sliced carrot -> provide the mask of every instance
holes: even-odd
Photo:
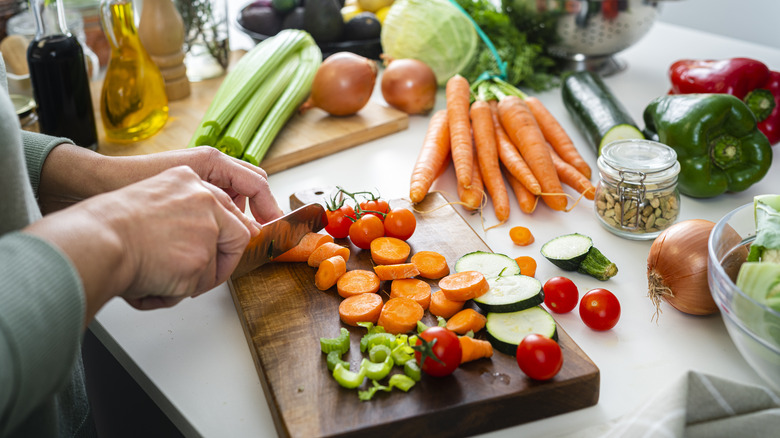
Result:
[[[402,297],[390,298],[384,305],[381,310],[377,324],[385,329],[385,331],[394,334],[398,334],[410,332],[417,326],[417,322],[421,320],[424,314],[424,309],[415,301],[411,299]]]
[[[390,298],[403,297],[411,299],[417,302],[425,310],[427,310],[430,304],[431,296],[431,286],[425,281],[418,279],[408,278],[410,279],[399,279],[393,280],[391,284]]]
[[[472,166],[472,173],[471,186],[467,188],[457,183],[457,188],[459,200],[463,203],[464,207],[470,210],[478,210],[482,205],[483,197],[485,196],[483,183],[480,171],[479,166]]]
[[[450,137],[451,154],[458,185],[468,189],[473,183],[472,178],[472,169],[474,165],[472,136],[469,115],[470,87],[467,79],[460,75],[456,75],[447,80],[445,88],[446,107]]]
[[[455,314],[463,308],[465,304],[465,301],[457,301],[448,299],[442,290],[437,290],[431,293],[431,301],[428,309],[432,315],[444,318],[449,318]]]
[[[413,203],[419,203],[424,199],[434,181],[446,166],[450,155],[450,137],[446,109],[441,109],[431,117],[423,143],[413,169],[410,184],[410,198]]]
[[[333,256],[338,255],[342,257],[346,261],[348,261],[350,256],[350,252],[349,248],[338,244],[334,242],[325,242],[319,246],[312,252],[307,260],[308,265],[312,267],[318,267],[321,262]]]
[[[439,279],[449,274],[450,270],[445,257],[439,253],[434,251],[419,251],[412,255],[410,260],[418,269],[421,277],[431,279]]]
[[[464,271],[448,275],[441,279],[438,285],[448,299],[456,301],[464,301],[478,297],[482,295],[488,291],[489,285],[483,274],[477,271]]]
[[[344,299],[339,306],[339,316],[344,323],[352,326],[356,326],[362,322],[370,322],[376,325],[383,307],[383,302],[382,297],[378,294],[368,293],[366,294],[360,294]]]
[[[493,348],[491,343],[486,340],[475,339],[467,336],[460,336],[459,340],[461,347],[461,364],[483,358],[490,358],[493,354]]]
[[[412,278],[419,275],[419,271],[413,263],[401,263],[403,264],[381,265],[374,266],[374,271],[381,281],[409,278]]]
[[[591,168],[579,153],[571,139],[561,125],[538,98],[530,96],[524,99],[537,122],[544,137],[555,151],[564,161],[572,166],[582,175],[589,179],[591,176]]]
[[[530,191],[516,178],[512,174],[505,172],[507,180],[514,193],[519,206],[522,212],[529,214],[533,213],[536,207],[538,199],[538,195],[535,195]]]
[[[516,245],[521,246],[525,246],[529,245],[534,242],[534,237],[530,230],[526,227],[520,226],[515,226],[510,229],[509,234],[512,241]]]
[[[537,262],[533,257],[529,256],[520,256],[514,259],[520,268],[520,274],[532,277],[534,277],[536,272],[537,266]]]
[[[508,220],[510,212],[508,191],[505,184],[499,163],[499,159],[493,120],[492,110],[486,101],[478,100],[471,104],[470,114],[473,131],[477,162],[486,189],[491,198],[497,220],[502,223]]]
[[[338,280],[336,284],[338,294],[344,298],[364,293],[377,293],[380,287],[380,279],[373,271],[356,269],[345,272]]]
[[[583,175],[580,171],[562,159],[555,151],[551,149],[551,156],[557,173],[561,182],[575,189],[589,200],[593,200],[595,197],[595,188],[589,179]]]
[[[319,289],[324,291],[334,286],[338,280],[346,271],[346,262],[342,256],[336,255],[325,260],[320,263],[315,274],[315,286]]]
[[[296,246],[284,253],[271,260],[277,262],[307,262],[310,255],[317,247],[327,242],[335,242],[332,236],[328,234],[321,234],[312,232],[305,235]]]
[[[448,319],[446,326],[446,328],[461,335],[464,335],[470,331],[474,333],[478,332],[484,328],[486,323],[486,317],[472,308],[467,308],[460,311]]]
[[[406,242],[400,239],[393,237],[385,236],[373,239],[370,244],[370,251],[372,259],[375,263],[381,265],[400,264],[406,262],[411,251],[410,245]]]

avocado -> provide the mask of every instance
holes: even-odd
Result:
[[[380,37],[381,29],[381,24],[375,14],[371,12],[361,12],[349,20],[344,27],[344,38],[347,40],[366,40],[378,38]]]
[[[270,36],[276,35],[282,29],[282,18],[271,6],[257,6],[253,5],[246,8],[241,11],[241,23],[246,29],[263,35]]]
[[[303,19],[305,11],[305,8],[301,6],[298,6],[285,16],[282,22],[282,29],[303,29],[304,25],[304,21]]]
[[[340,40],[344,27],[344,23],[341,14],[338,0],[307,0],[304,7],[303,24],[303,29],[310,33],[316,42],[321,43],[332,42]]]

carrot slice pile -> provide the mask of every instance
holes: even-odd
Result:
[[[271,260],[277,262],[307,262],[310,255],[316,248],[324,243],[334,241],[333,237],[327,234],[316,233],[312,232],[305,235],[296,246],[284,253]]]
[[[337,255],[342,257],[345,261],[345,262],[349,260],[350,254],[349,248],[333,242],[326,242],[319,246],[312,252],[307,260],[308,265],[312,267],[318,267],[321,262],[329,258]]]
[[[406,262],[411,251],[410,245],[406,242],[397,238],[384,236],[372,240],[370,244],[370,253],[375,264],[383,265],[400,264]]]
[[[339,316],[344,323],[352,326],[356,326],[361,322],[370,322],[374,324],[378,322],[383,306],[383,301],[380,295],[371,293],[360,294],[344,299],[339,306]]]
[[[385,329],[385,331],[394,334],[398,334],[410,332],[417,326],[417,322],[421,320],[424,314],[424,309],[415,301],[411,299],[402,297],[390,298],[384,305],[381,310],[377,324]],[[366,294],[370,296],[375,294]]]
[[[450,270],[445,257],[440,253],[433,251],[420,251],[411,256],[410,260],[418,269],[421,277],[431,279],[439,279],[449,274]]]
[[[344,298],[365,293],[377,293],[380,287],[380,279],[373,271],[356,269],[345,272],[338,280],[336,285],[338,294]]]
[[[450,318],[464,307],[466,301],[457,301],[448,299],[442,290],[439,290],[432,292],[430,304],[428,309],[432,315],[444,318]]]
[[[493,353],[493,349],[492,345],[489,341],[477,339],[466,336],[462,336],[458,338],[461,345],[461,364],[479,359],[492,357]]]
[[[425,310],[429,308],[431,297],[431,286],[426,282],[419,279],[410,278],[408,279],[397,279],[392,281],[390,295],[391,298],[399,297],[403,297],[411,299],[417,302]]]
[[[486,325],[486,317],[472,308],[467,308],[460,311],[447,320],[446,328],[461,335],[464,335],[470,331],[475,333],[481,330]]]
[[[339,255],[335,255],[321,262],[315,274],[315,286],[321,290],[326,290],[334,286],[338,280],[346,271],[346,263],[343,257]]]
[[[451,300],[458,301],[464,301],[478,297],[482,295],[488,291],[489,285],[483,274],[477,271],[465,271],[446,276],[440,280],[438,285],[446,297]]]
[[[419,269],[412,263],[401,263],[403,264],[381,265],[374,266],[374,271],[381,281],[408,278],[412,278],[419,275]]]

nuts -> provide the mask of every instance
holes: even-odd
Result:
[[[624,193],[624,198],[621,204],[617,188],[610,186],[602,185],[598,191],[595,201],[596,211],[602,220],[608,225],[619,230],[631,233],[642,234],[659,232],[675,222],[679,213],[679,200],[675,190],[654,191],[648,186],[644,196],[639,196],[629,193]]]

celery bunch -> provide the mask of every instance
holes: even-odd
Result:
[[[226,76],[189,143],[189,147],[206,145],[218,148],[227,154],[258,165],[279,132],[310,92],[314,76],[322,61],[322,53],[309,33],[301,30],[287,29],[263,41],[246,53]]]

